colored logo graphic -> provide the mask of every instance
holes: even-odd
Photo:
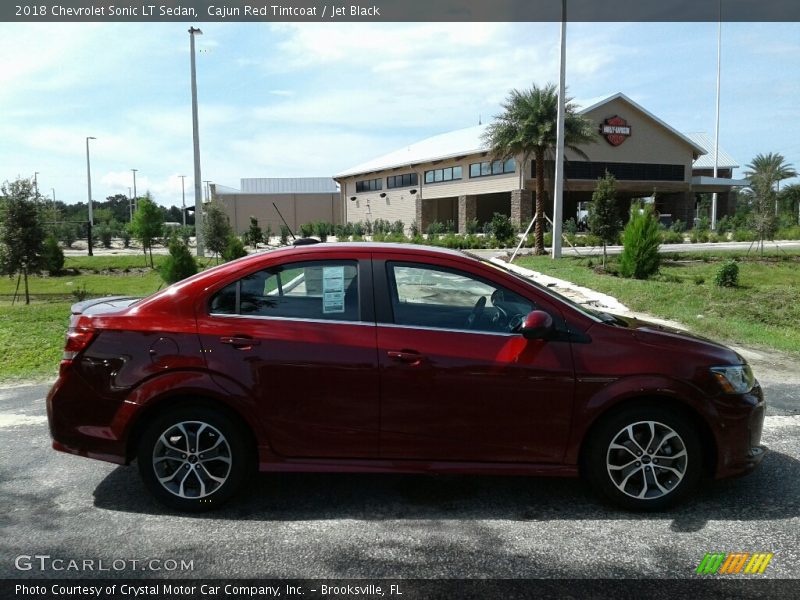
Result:
[[[611,145],[618,146],[624,142],[631,134],[631,128],[625,119],[616,115],[606,119],[600,127],[600,132]]]
[[[763,574],[774,555],[774,553],[706,553],[703,559],[696,570],[696,574],[737,574],[741,573],[752,574]]]

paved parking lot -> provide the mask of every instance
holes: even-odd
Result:
[[[43,403],[47,385],[0,389],[0,577],[79,577],[93,574],[61,571],[18,571],[14,565],[16,556],[42,554],[55,558],[103,560],[106,565],[117,559],[192,561],[193,570],[170,574],[189,577],[367,578],[690,577],[706,552],[762,551],[776,553],[764,577],[797,577],[800,548],[800,410],[770,408],[763,440],[772,449],[757,472],[742,479],[708,484],[692,501],[668,513],[646,515],[621,512],[599,504],[579,481],[538,478],[380,475],[288,474],[255,476],[244,497],[222,511],[194,516],[172,514],[154,503],[144,491],[136,470],[52,452]],[[138,577],[155,575],[128,567],[102,576]]]

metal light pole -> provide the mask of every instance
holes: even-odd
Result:
[[[93,256],[93,247],[92,228],[94,224],[93,221],[93,209],[91,183],[90,157],[89,148],[89,140],[93,140],[97,138],[89,136],[90,137],[86,137],[86,149],[87,171],[88,218],[88,255]]]
[[[54,188],[51,188],[52,194],[52,215],[53,221],[57,221],[56,197],[56,196]]]
[[[182,223],[185,228],[186,225],[186,216],[185,193],[185,180],[186,176],[184,175],[179,176],[182,180]]]
[[[555,162],[554,200],[553,211],[552,254],[553,259],[561,258],[561,242],[563,214],[564,144],[565,96],[566,39],[566,0],[562,0],[562,16],[560,40],[560,69],[557,116],[557,140]]]
[[[199,28],[190,27],[188,31],[190,36],[191,72],[191,84],[192,108],[194,164],[195,212],[196,248],[197,256],[204,256],[203,237],[202,233],[203,219],[203,208],[201,184],[202,184],[200,164],[199,136],[196,76],[195,45],[195,34],[203,34]]]
[[[721,50],[721,10],[722,0],[719,0],[718,40],[717,41],[717,70],[716,93],[715,139],[714,148],[714,163],[713,176],[716,180],[718,173],[719,128],[720,100]],[[717,192],[712,193],[711,222],[711,229],[716,231],[717,211],[717,201],[718,197]]]
[[[128,196],[129,200],[129,204],[130,222],[132,222],[133,218],[133,200],[132,193],[130,185],[128,188],[129,192]]]
[[[132,168],[131,170],[133,175],[133,189],[132,206],[132,210],[135,211],[137,207],[138,209],[137,202],[136,179],[137,169]]]
[[[36,196],[38,200],[39,193],[38,186],[38,176],[39,172],[35,172],[33,180],[35,196]]]

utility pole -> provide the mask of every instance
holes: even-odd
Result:
[[[185,181],[186,175],[180,175],[182,182],[182,223],[185,228],[186,224],[186,214],[185,193]]]
[[[203,208],[201,184],[202,184],[200,164],[199,135],[196,75],[195,44],[195,34],[203,34],[199,28],[190,27],[188,31],[190,38],[191,70],[192,119],[193,123],[194,178],[195,196],[195,218],[196,240],[196,252],[199,257],[204,256],[203,237],[202,233],[203,227]]]
[[[211,200],[210,193],[210,185],[208,185],[212,182],[209,180],[204,180],[205,188],[205,196],[206,202],[210,201]]]
[[[93,140],[97,138],[89,136],[90,137],[86,137],[86,149],[87,171],[88,219],[87,235],[88,251],[88,256],[93,256],[93,238],[92,234],[93,222],[93,209],[91,183],[90,157],[89,148],[89,140]]]
[[[562,15],[560,39],[560,69],[557,116],[557,140],[555,162],[554,201],[553,211],[552,254],[553,259],[561,258],[561,243],[563,216],[563,190],[564,168],[564,141],[565,133],[564,129],[565,113],[565,79],[566,57],[566,0],[562,0]]]
[[[130,185],[128,188],[129,192],[128,196],[129,200],[129,204],[130,222],[132,222],[133,218],[133,200],[132,193]]]
[[[131,169],[133,176],[133,197],[132,209],[134,212],[138,208],[137,204],[136,177],[136,173],[138,169],[133,168]]]
[[[33,180],[34,188],[35,195],[38,201],[39,192],[38,187],[38,176],[39,172],[35,172]]]
[[[714,163],[713,176],[715,180],[718,176],[718,162],[719,140],[720,91],[721,67],[721,12],[722,0],[719,0],[718,40],[717,41],[717,69],[716,92],[715,138],[714,147]],[[712,231],[716,231],[717,213],[717,205],[718,195],[716,191],[712,194],[711,221],[711,227]]]

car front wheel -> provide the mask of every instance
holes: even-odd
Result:
[[[170,411],[152,422],[146,429],[139,444],[137,456],[140,473],[147,488],[160,502],[172,508],[185,511],[207,510],[221,505],[237,492],[241,486],[247,470],[247,451],[240,428],[224,414],[205,407],[182,407]]]
[[[702,471],[702,447],[695,429],[689,420],[674,412],[660,407],[638,407],[625,410],[601,422],[588,442],[583,463],[585,473],[595,489],[612,502],[627,509],[640,510],[657,510],[665,508],[680,500],[696,486]]]

